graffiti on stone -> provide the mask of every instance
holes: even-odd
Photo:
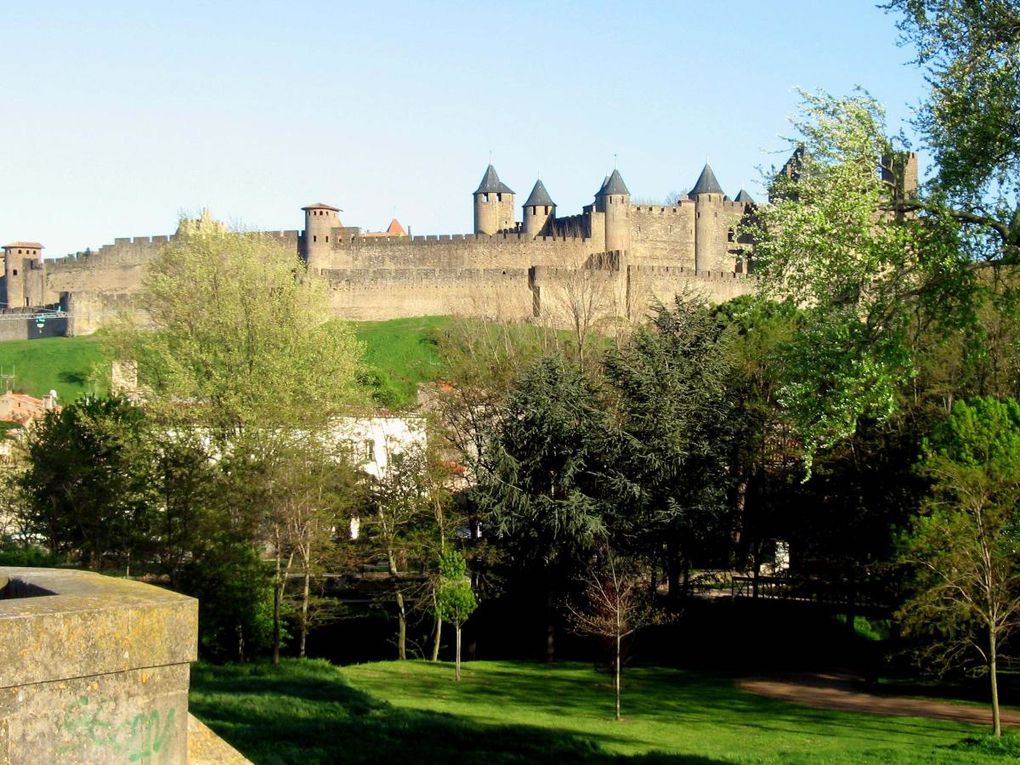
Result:
[[[80,696],[65,709],[63,724],[64,732],[77,740],[61,748],[64,754],[77,749],[83,739],[93,746],[110,751],[112,754],[126,756],[126,762],[147,764],[155,762],[166,757],[168,744],[172,733],[176,710],[172,706],[164,712],[154,709],[136,714],[133,718],[116,723],[110,721],[104,714],[105,702],[92,703],[88,696]]]

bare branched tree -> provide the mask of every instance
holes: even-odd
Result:
[[[655,622],[656,616],[649,599],[647,582],[633,571],[632,566],[609,553],[603,566],[592,571],[585,581],[584,603],[568,605],[571,625],[576,632],[607,639],[613,644],[613,684],[615,696],[615,718],[621,721],[621,681],[623,648],[624,640],[638,629]]]

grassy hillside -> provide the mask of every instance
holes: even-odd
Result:
[[[353,322],[355,331],[366,347],[366,382],[378,404],[392,408],[401,408],[414,404],[418,383],[436,378],[440,373],[440,364],[433,339],[434,333],[450,321],[449,317],[420,317],[379,322]],[[109,362],[104,352],[100,338],[91,337],[51,338],[0,343],[0,374],[14,374],[16,390],[40,397],[52,389],[56,389],[60,401],[68,402],[96,389],[105,393],[106,383],[94,384],[93,380],[108,380]]]
[[[56,338],[14,341],[0,343],[0,373],[14,376],[15,390],[39,397],[51,390],[57,390],[59,402],[69,402],[97,388],[104,393],[106,388],[105,383],[94,384],[94,380],[108,378],[107,363],[100,340],[94,337]]]
[[[190,710],[256,763],[414,763],[500,765],[504,763],[687,765],[811,763],[834,764],[992,763],[1005,761],[960,742],[983,731],[972,726],[923,719],[818,710],[763,698],[739,689],[729,680],[663,668],[629,668],[624,673],[623,722],[613,720],[609,678],[588,665],[564,663],[476,662],[466,663],[463,683],[454,683],[452,665],[421,662],[384,662],[337,668],[321,661],[286,661],[276,668],[269,665],[196,666],[192,676]]]
[[[377,322],[354,322],[355,331],[366,347],[365,364],[369,371],[368,382],[378,403],[391,408],[399,408],[411,405],[415,402],[418,383],[436,379],[441,375],[442,367],[434,341],[435,334],[450,322],[450,317],[429,317],[417,317]]]

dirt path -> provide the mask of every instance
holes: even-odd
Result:
[[[763,678],[749,678],[737,681],[739,687],[762,696],[817,708],[901,716],[910,716],[990,726],[991,722],[990,706],[951,703],[908,697],[878,695],[861,690],[861,681],[850,675],[832,673],[828,674],[794,674]],[[1020,711],[1002,709],[1001,713],[1002,725],[1012,727],[1020,727]]]

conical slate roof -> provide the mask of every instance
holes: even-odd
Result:
[[[555,206],[555,204],[551,199],[544,185],[541,180],[537,180],[524,206]]]
[[[607,195],[615,195],[624,194],[629,195],[629,191],[626,186],[618,170],[614,169],[613,173],[609,177],[602,188],[601,193]]]
[[[743,189],[741,189],[736,197],[734,201],[741,203],[750,203],[752,204],[756,202],[747,191]]]
[[[596,199],[602,197],[605,193],[606,188],[609,182],[609,176],[605,176],[598,190],[595,195]]]
[[[487,168],[480,184],[475,194],[484,193],[515,193],[507,185],[501,182],[492,164],[489,164]]]
[[[688,197],[693,198],[699,194],[710,193],[724,194],[709,164],[707,162],[694,187],[689,193]]]

